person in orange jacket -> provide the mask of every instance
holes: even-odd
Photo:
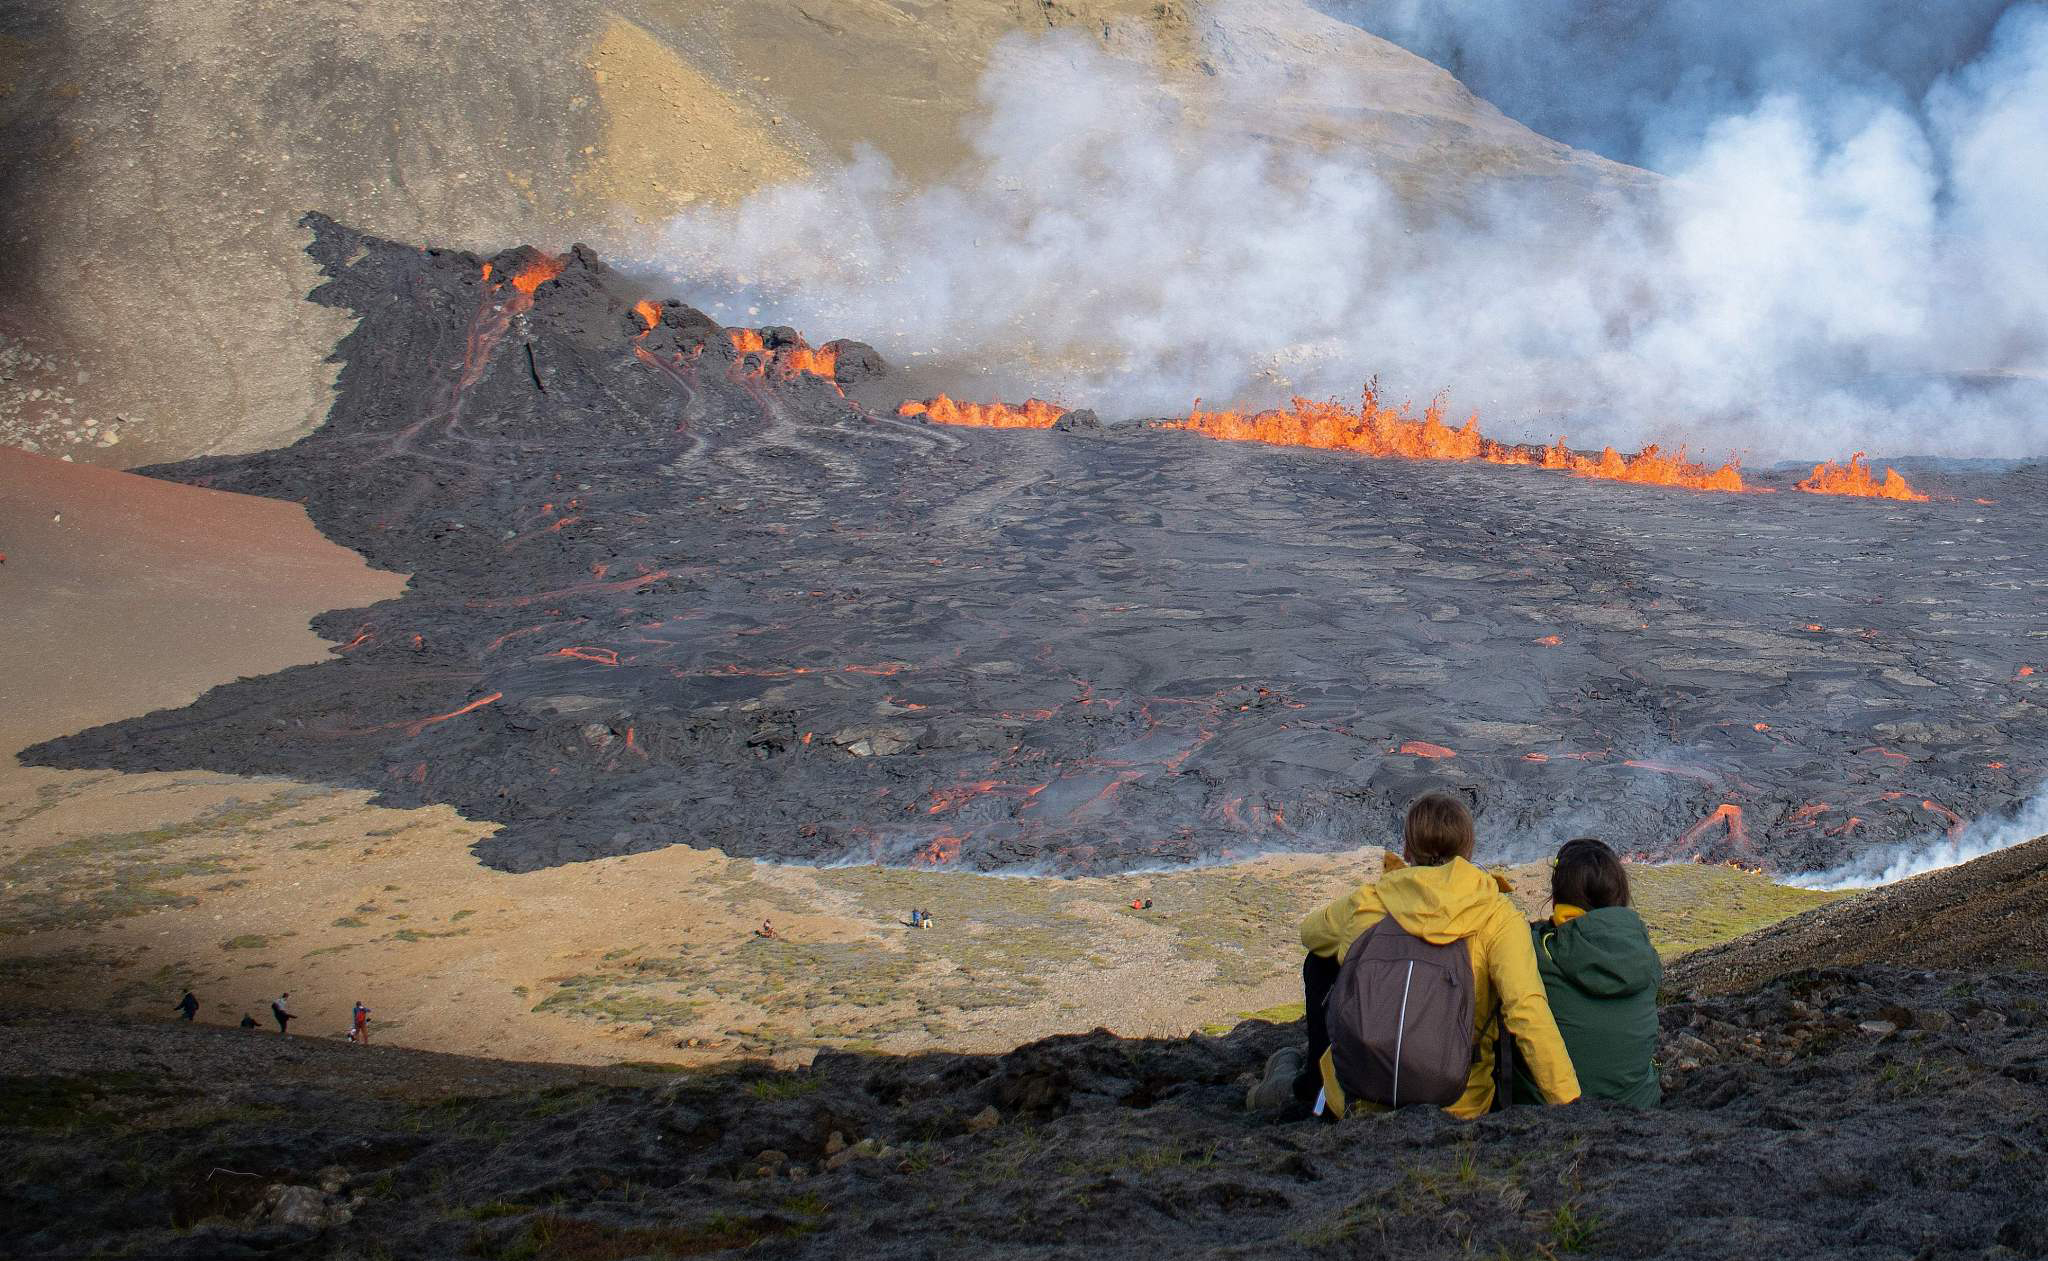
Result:
[[[1389,914],[1406,933],[1437,946],[1464,940],[1472,968],[1476,1052],[1463,1094],[1444,1110],[1465,1120],[1484,1115],[1493,1105],[1495,1052],[1500,1023],[1514,1036],[1522,1066],[1549,1104],[1574,1102],[1582,1092],[1549,1006],[1525,918],[1508,896],[1509,882],[1472,865],[1476,831],[1469,811],[1457,798],[1435,791],[1414,801],[1405,819],[1402,855],[1388,854],[1383,875],[1311,914],[1301,925],[1309,1039],[1307,1054],[1287,1047],[1269,1059],[1264,1079],[1249,1092],[1247,1104],[1254,1109],[1279,1109],[1290,1102],[1305,1105],[1320,1091],[1331,1114],[1375,1110],[1374,1103],[1347,1100],[1333,1067],[1323,1007],[1349,945]]]

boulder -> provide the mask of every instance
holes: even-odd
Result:
[[[834,355],[834,380],[843,387],[885,376],[888,370],[886,362],[879,352],[867,343],[846,339],[826,343],[821,349]]]
[[[256,1218],[272,1225],[315,1230],[323,1230],[348,1221],[352,1215],[346,1205],[315,1187],[279,1183],[271,1187]]]

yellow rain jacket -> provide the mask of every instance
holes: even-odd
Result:
[[[1475,1119],[1489,1111],[1494,1097],[1495,1004],[1500,1003],[1507,1028],[1515,1036],[1518,1061],[1551,1104],[1570,1103],[1581,1093],[1569,1056],[1548,1005],[1527,922],[1506,893],[1512,887],[1505,878],[1488,873],[1461,858],[1440,866],[1410,867],[1390,852],[1382,876],[1309,916],[1302,924],[1301,939],[1307,951],[1341,961],[1351,942],[1389,913],[1405,932],[1438,946],[1465,938],[1474,974],[1474,1015],[1479,1052],[1463,1095],[1445,1110],[1462,1119]],[[1346,1108],[1330,1054],[1324,1053],[1320,1068],[1329,1105],[1341,1117]],[[1378,1106],[1361,1100],[1355,1107],[1368,1111]]]

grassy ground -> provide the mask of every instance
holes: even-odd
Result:
[[[1676,864],[1667,866],[1631,868],[1631,880],[1636,906],[1648,925],[1653,942],[1667,959],[1742,935],[1840,898],[1841,894],[1789,887],[1737,869],[1711,865]]]
[[[1239,865],[1142,876],[1071,880],[999,878],[945,870],[769,867],[684,848],[510,877],[477,867],[467,846],[485,831],[442,810],[381,811],[353,793],[211,776],[90,776],[32,772],[0,807],[0,1003],[89,1007],[163,1017],[187,986],[202,999],[201,1022],[231,1024],[289,989],[306,1033],[338,1037],[354,1000],[373,1008],[373,1035],[425,1049],[585,1062],[704,1062],[758,1054],[801,1061],[820,1048],[907,1052],[939,1047],[993,1051],[1055,1033],[1105,1026],[1129,1035],[1176,1036],[1254,1015],[1281,1022],[1298,1015],[1299,920],[1378,871],[1378,853],[1269,857]],[[1666,955],[1725,940],[1829,899],[1724,867],[1635,868],[1637,901]],[[1513,871],[1527,915],[1543,914],[1541,866]],[[933,914],[931,931],[907,927],[913,906]],[[779,930],[772,941],[752,932],[766,918]]]

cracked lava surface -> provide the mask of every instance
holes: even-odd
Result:
[[[503,827],[477,848],[483,862],[513,871],[680,844],[798,862],[954,863],[983,870],[1089,873],[1393,841],[1406,800],[1432,785],[1464,791],[1478,808],[1487,858],[1509,858],[1588,832],[1638,855],[1806,870],[2013,808],[2042,781],[2047,473],[2038,467],[1914,476],[1929,502],[1711,493],[1576,479],[1544,468],[1394,459],[1231,442],[1155,425],[981,430],[860,405],[887,368],[859,342],[810,346],[785,329],[725,330],[681,303],[657,304],[582,248],[558,260],[524,248],[492,258],[385,243],[314,216],[314,256],[330,277],[312,298],[357,313],[328,424],[289,449],[156,467],[155,476],[303,502],[324,533],[414,580],[401,599],[322,615],[334,659],[218,687],[195,703],[48,742],[23,755],[39,765],[279,774],[377,789],[394,806],[442,802]]]

